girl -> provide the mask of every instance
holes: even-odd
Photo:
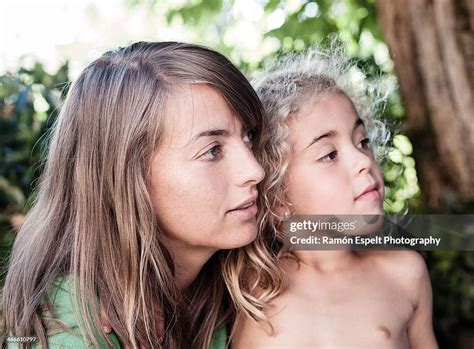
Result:
[[[432,298],[429,279],[423,259],[414,251],[368,251],[358,252],[347,250],[285,252],[282,247],[284,236],[281,220],[295,214],[344,215],[383,215],[384,185],[382,175],[370,144],[379,145],[387,140],[387,133],[382,123],[372,117],[378,103],[383,100],[361,80],[352,85],[350,77],[355,71],[348,60],[336,49],[330,53],[313,51],[286,59],[255,81],[255,87],[266,109],[265,138],[273,140],[263,150],[264,167],[267,172],[265,202],[269,213],[265,218],[264,234],[276,234],[278,243],[270,247],[280,253],[279,265],[285,274],[285,290],[273,303],[274,308],[267,311],[273,332],[251,319],[240,316],[236,325],[232,348],[256,348],[419,348],[428,349],[437,347],[431,324]]]
[[[262,310],[278,288],[279,274],[257,233],[257,186],[265,174],[252,153],[259,151],[262,114],[261,103],[245,77],[221,54],[200,46],[170,42],[156,43],[138,42],[127,47],[108,52],[85,68],[71,88],[55,126],[36,201],[20,231],[14,245],[3,295],[4,332],[11,337],[35,336],[43,347],[99,347],[208,348],[215,329],[224,327],[235,316],[229,301],[234,300],[236,310],[261,321],[265,317]],[[254,271],[251,283],[239,276],[244,265]],[[115,332],[107,336],[100,323],[101,318],[107,318]],[[269,291],[253,297],[253,287],[269,285]],[[215,348],[226,345],[222,333],[213,344]]]

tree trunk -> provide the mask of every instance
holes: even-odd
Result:
[[[406,133],[412,140],[420,185],[425,205],[431,210],[442,211],[451,208],[457,201],[474,200],[474,107],[473,103],[474,65],[474,0],[379,0],[376,2],[378,19],[393,59],[402,97],[406,110]]]

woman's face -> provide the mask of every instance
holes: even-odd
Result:
[[[264,171],[253,155],[251,133],[233,113],[221,95],[215,89],[203,84],[186,86],[170,100],[162,141],[152,160],[151,183],[150,193],[154,207],[167,239],[171,239],[190,246],[220,249],[236,248],[250,243],[255,239],[257,232],[256,214],[257,184],[264,178]]]
[[[301,214],[383,214],[384,185],[380,169],[375,160],[372,152],[369,147],[364,125],[358,116],[350,100],[344,94],[334,93],[318,101],[313,100],[306,103],[298,114],[289,122],[290,134],[290,139],[293,149],[292,160],[289,167],[288,192],[288,199],[292,205],[290,209],[292,213]]]

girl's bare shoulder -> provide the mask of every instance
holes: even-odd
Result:
[[[377,267],[382,274],[395,284],[397,284],[407,290],[412,295],[417,294],[420,287],[429,282],[429,276],[425,261],[421,254],[415,251],[407,250],[397,250],[393,251],[371,251],[367,253],[366,258],[372,262],[371,264]]]
[[[422,256],[418,252],[410,250],[392,250],[388,251],[383,250],[379,251],[370,251],[365,254],[366,258],[372,261],[382,268],[389,268],[393,272],[398,272],[409,275],[419,275],[426,272],[426,264]]]

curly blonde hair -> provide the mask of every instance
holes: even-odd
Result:
[[[266,190],[262,195],[264,213],[262,220],[263,231],[270,241],[272,236],[277,238],[269,247],[274,251],[280,250],[283,234],[281,224],[283,217],[276,212],[276,208],[290,206],[286,194],[287,169],[290,163],[291,151],[288,123],[291,118],[298,114],[301,108],[309,99],[318,101],[331,94],[344,94],[351,100],[358,114],[364,122],[377,161],[382,161],[385,157],[385,146],[390,138],[390,132],[385,123],[380,120],[380,116],[385,106],[390,89],[383,85],[381,77],[368,81],[342,46],[333,42],[328,48],[312,48],[302,53],[286,55],[252,79],[252,84],[257,92],[265,108],[264,129],[262,141],[264,145],[260,159],[266,173],[263,185]]]

